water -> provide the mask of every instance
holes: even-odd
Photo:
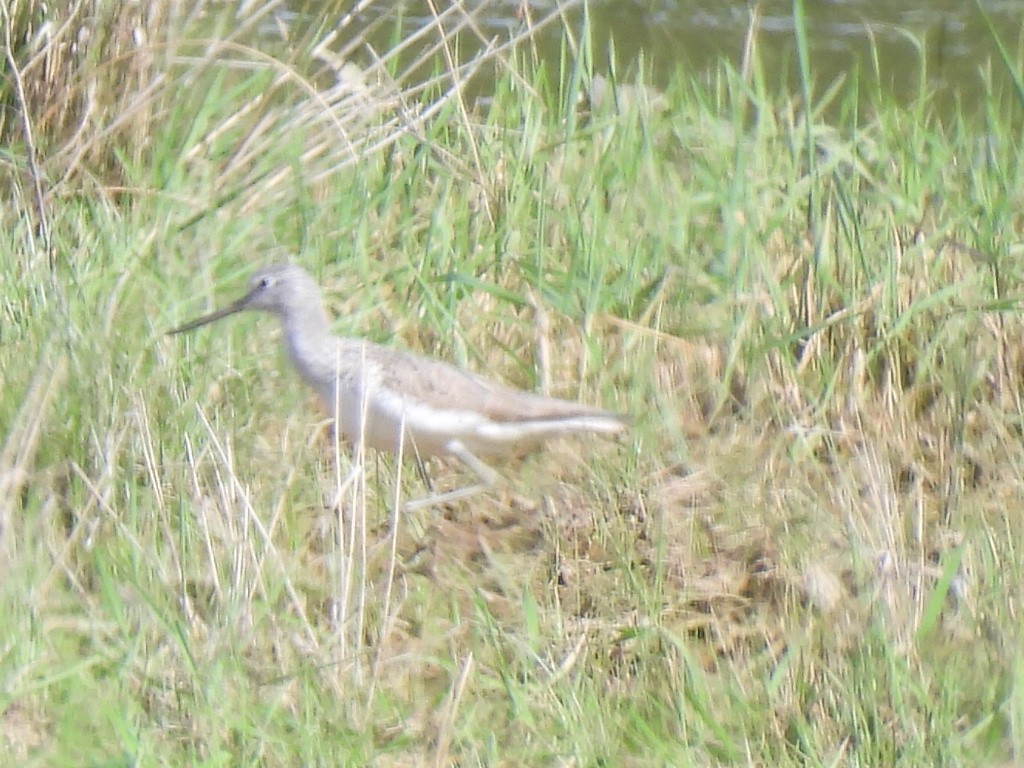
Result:
[[[997,48],[977,4],[953,0],[932,0],[928,3],[886,2],[879,0],[807,1],[806,12],[813,78],[819,88],[858,69],[862,80],[876,81],[897,100],[908,101],[924,89],[935,93],[939,105],[977,107],[984,96],[983,79],[991,64],[995,84],[1005,86],[1010,82],[998,59]],[[605,73],[614,66],[621,79],[634,77],[641,64],[654,85],[664,86],[679,71],[690,77],[710,81],[723,59],[739,68],[750,31],[755,31],[757,53],[772,87],[797,87],[796,48],[791,1],[765,0],[754,10],[746,2],[728,3],[707,0],[593,0],[589,5],[598,71]],[[353,30],[376,21],[381,46],[387,44],[400,11],[406,33],[433,21],[429,4],[418,0],[371,2]],[[986,0],[981,4],[1012,56],[1024,48],[1024,0]],[[506,39],[524,24],[518,0],[493,0],[480,9],[480,29],[483,35]],[[556,23],[540,35],[538,47],[544,58],[557,62],[562,31]],[[542,18],[556,6],[550,0],[529,4],[533,19]],[[316,2],[293,5],[300,17],[318,14]],[[579,29],[583,21],[581,6],[566,13],[570,26]],[[922,61],[927,65],[922,82]],[[438,0],[438,9],[448,6]]]

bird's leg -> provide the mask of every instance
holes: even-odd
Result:
[[[489,488],[493,486],[500,477],[499,473],[472,453],[458,440],[453,440],[447,444],[446,448],[450,453],[458,458],[472,470],[481,481],[482,486]]]
[[[480,482],[473,485],[439,494],[431,494],[423,498],[408,502],[403,505],[404,511],[412,511],[455,501],[470,497],[493,487],[500,477],[499,473],[472,453],[459,440],[453,440],[446,445],[447,452],[458,459],[475,473]]]
[[[415,464],[418,475],[430,494],[434,494],[434,487],[426,467],[425,461],[413,442]]]
[[[338,435],[336,429],[336,422],[331,422],[329,436],[331,444],[329,450],[333,459],[331,465],[334,471],[334,486],[331,503],[327,507],[332,510],[340,510],[342,506],[342,499],[352,489],[352,484],[358,482],[360,473],[365,471],[364,466],[365,455],[362,446],[357,443],[350,444],[351,454],[348,472],[342,473],[342,453]]]

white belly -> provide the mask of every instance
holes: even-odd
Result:
[[[483,456],[506,453],[511,445],[519,441],[514,434],[489,435],[488,420],[478,413],[455,409],[438,409],[409,401],[392,393],[371,387],[371,392],[364,397],[364,389],[341,377],[339,390],[323,403],[339,428],[339,437],[352,444],[362,442],[364,446],[394,454],[432,456],[447,454],[449,444],[456,440],[472,453]]]

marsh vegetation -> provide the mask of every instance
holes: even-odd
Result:
[[[980,112],[937,118],[925,85],[908,106],[870,82],[818,83],[806,57],[800,94],[769,91],[755,53],[707,86],[679,77],[664,92],[593,69],[588,31],[568,28],[556,78],[537,63],[530,30],[562,19],[525,17],[513,42],[488,42],[462,61],[457,35],[473,34],[472,18],[453,5],[434,26],[383,51],[330,35],[346,11],[325,6],[321,23],[266,34],[272,6],[164,3],[5,5],[7,62],[0,122],[4,235],[0,244],[0,754],[7,765],[663,765],[1016,764],[1024,748],[1021,617],[1024,354],[1020,311],[1023,92],[991,90]],[[629,412],[635,424],[622,441],[566,441],[506,469],[507,486],[461,505],[395,518],[392,497],[423,489],[411,467],[373,456],[338,508],[328,504],[349,466],[324,450],[314,401],[284,365],[272,321],[247,316],[182,341],[164,332],[237,291],[254,267],[286,256],[305,266],[323,284],[337,331],[440,357],[518,386]],[[496,83],[485,102],[468,96],[482,71]],[[435,462],[432,481],[457,485],[459,468]],[[1020,74],[1024,58],[1008,53],[992,65]]]

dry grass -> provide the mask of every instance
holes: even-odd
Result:
[[[72,4],[40,37],[38,17],[10,14],[21,90],[8,86],[7,104],[22,105],[35,141],[6,166],[16,281],[0,277],[0,514],[3,569],[0,735],[17,763],[504,764],[934,764],[1019,759],[1019,667],[1022,325],[1015,312],[1021,177],[1012,105],[987,117],[987,164],[966,167],[975,142],[926,119],[907,127],[902,106],[879,104],[871,126],[808,126],[793,102],[760,92],[753,64],[710,91],[631,89],[615,100],[581,68],[567,71],[556,98],[514,50],[494,44],[460,64],[453,30],[474,33],[473,17],[450,5],[432,26],[383,53],[284,28],[280,40],[249,36],[274,6],[232,12],[174,5],[112,19]],[[395,498],[423,492],[411,464],[326,450],[311,398],[268,350],[276,339],[270,320],[240,319],[182,342],[162,331],[237,285],[242,274],[287,251],[320,277],[339,330],[434,354],[515,384],[630,412],[636,425],[623,441],[565,441],[505,469],[508,484],[468,504],[397,518]],[[465,95],[471,76],[494,63],[505,72],[489,112],[475,111]],[[459,468],[435,462],[430,478],[443,489],[464,481]],[[24,135],[24,123],[5,122],[5,137]],[[46,68],[63,92],[37,81]]]

